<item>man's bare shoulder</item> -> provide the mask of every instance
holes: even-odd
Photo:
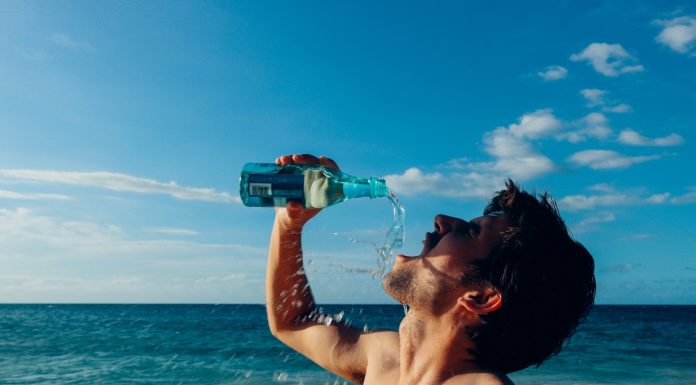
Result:
[[[398,353],[399,349],[399,333],[392,331],[375,331],[371,332],[362,333],[361,341],[364,341],[366,347],[372,352],[387,353]]]

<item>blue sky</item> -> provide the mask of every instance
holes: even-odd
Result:
[[[245,162],[272,161],[277,155],[306,152],[333,157],[350,175],[386,177],[407,208],[406,254],[415,254],[436,213],[472,218],[479,215],[488,197],[510,176],[534,192],[550,191],[574,235],[596,256],[599,303],[696,303],[696,241],[690,219],[696,214],[696,189],[693,127],[696,123],[696,10],[690,2],[602,1],[494,2],[256,2],[62,2],[4,1],[0,5],[0,270],[0,302],[163,302],[262,303],[266,248],[274,210],[245,208],[238,200],[238,173]],[[322,303],[390,303],[376,280],[361,271],[376,267],[376,255],[369,243],[382,240],[391,223],[391,207],[386,200],[355,200],[327,209],[308,226],[305,241],[309,276]]]

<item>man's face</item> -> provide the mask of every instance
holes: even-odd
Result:
[[[502,240],[502,232],[511,225],[507,217],[488,215],[476,218],[468,222],[461,219],[438,214],[434,220],[434,231],[426,233],[422,253],[417,256],[398,255],[393,270],[383,278],[383,286],[388,293],[400,302],[413,306],[447,306],[452,303],[449,297],[456,298],[462,287],[461,282],[472,267],[471,262],[487,258],[491,251]]]

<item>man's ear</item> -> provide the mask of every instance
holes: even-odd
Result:
[[[470,290],[466,292],[458,298],[458,305],[462,306],[470,312],[476,314],[487,314],[497,310],[502,306],[503,301],[502,296],[498,290],[490,287],[486,287],[484,288],[480,288],[476,290]]]

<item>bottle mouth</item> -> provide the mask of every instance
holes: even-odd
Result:
[[[388,196],[390,191],[389,190],[384,179],[380,179],[375,177],[369,177],[370,189],[370,198],[384,197]]]

